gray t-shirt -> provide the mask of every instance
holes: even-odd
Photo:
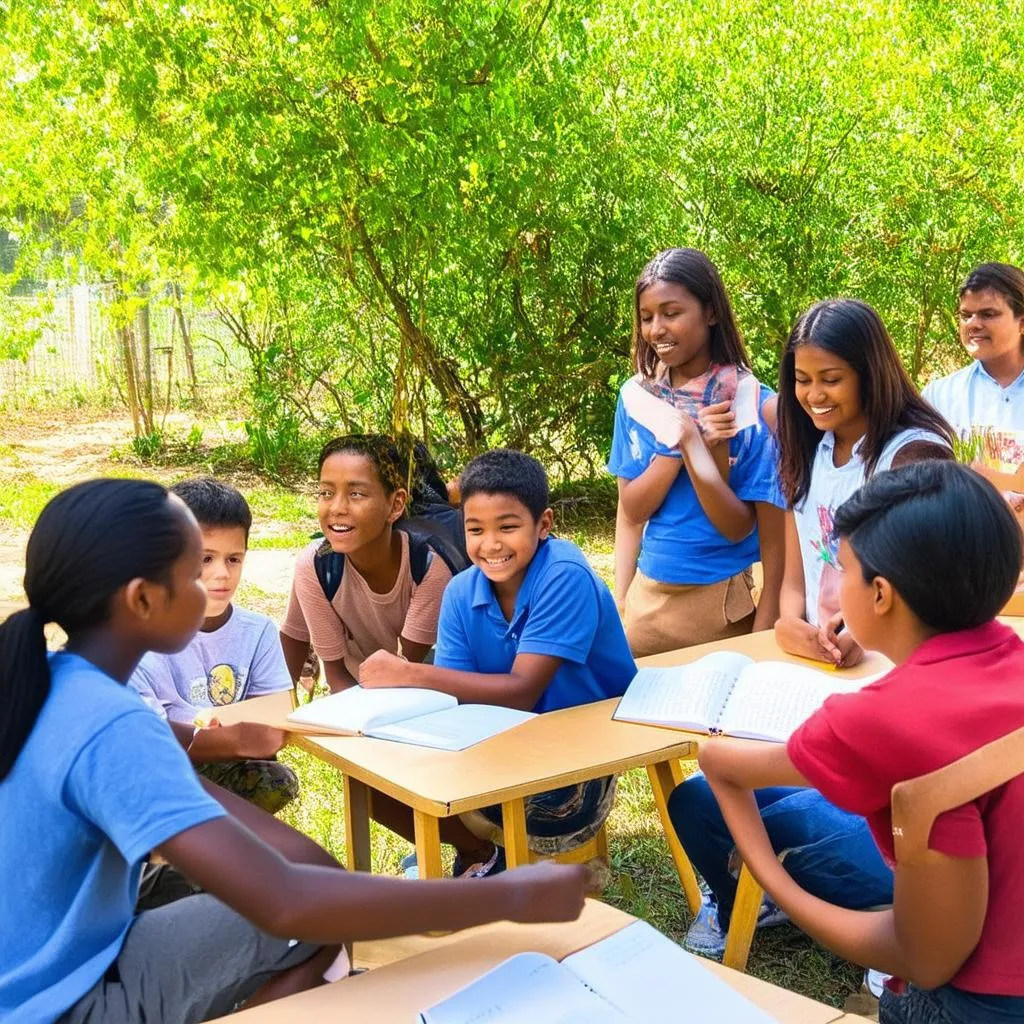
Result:
[[[192,723],[198,710],[231,704],[249,698],[287,689],[293,685],[285,663],[276,624],[266,616],[233,606],[231,616],[225,624],[215,631],[198,633],[184,650],[172,655],[146,653],[128,682],[148,703],[160,705],[171,720]]]

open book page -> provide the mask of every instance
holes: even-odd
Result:
[[[730,690],[741,672],[753,663],[749,657],[731,652],[715,652],[688,665],[659,668],[640,668],[612,716],[618,720],[638,722],[706,732],[715,727]]]
[[[591,991],[563,966],[543,953],[523,953],[509,959],[445,1001],[420,1014],[421,1024],[575,1024],[620,1024],[635,1018],[627,1017]]]
[[[674,406],[652,394],[634,379],[627,382],[621,389],[621,393],[625,410],[631,418],[649,430],[660,444],[674,448],[679,442],[682,430],[682,415]]]
[[[562,964],[630,1020],[652,1024],[686,1021],[727,1021],[731,1024],[769,1024],[773,1019],[705,968],[692,956],[644,921],[637,921],[608,937],[565,959]]]
[[[468,704],[449,708],[382,726],[365,728],[363,734],[379,738],[446,750],[462,750],[535,717],[534,713],[499,706]]]
[[[419,688],[396,688],[368,689],[357,686],[314,701],[297,709],[287,716],[288,722],[344,734],[365,733],[367,729],[386,725],[390,723],[456,706],[457,699],[441,692]]]
[[[727,702],[719,723],[720,730],[729,736],[783,742],[834,693],[853,692],[873,681],[877,676],[850,679],[796,665],[780,662],[760,662],[745,669],[737,681]]]

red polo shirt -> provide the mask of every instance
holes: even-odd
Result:
[[[992,621],[975,629],[936,636],[922,644],[905,663],[859,692],[833,697],[789,739],[787,750],[794,765],[829,801],[848,811],[864,816],[882,853],[891,864],[894,856],[890,799],[893,784],[931,772],[1024,725],[1024,643],[1010,628]],[[989,872],[988,908],[980,942],[951,983],[970,992],[1024,996],[1024,844],[1024,775],[974,802],[940,816],[931,830],[929,848],[958,857],[987,857]]]

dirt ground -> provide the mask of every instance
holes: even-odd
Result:
[[[112,451],[127,446],[132,436],[131,419],[121,418],[75,420],[74,415],[61,413],[60,417],[39,417],[13,424],[0,422],[0,487],[17,486],[18,475],[28,473],[40,480],[60,487],[106,474],[125,475],[126,465],[111,458]],[[284,604],[290,587],[295,552],[286,550],[252,550],[246,558],[244,582],[262,592],[271,604]],[[25,547],[31,528],[14,529],[0,523],[0,618],[25,602],[22,587]],[[146,474],[165,484],[181,477],[181,470],[147,467]],[[189,421],[181,417],[183,427],[187,429]]]

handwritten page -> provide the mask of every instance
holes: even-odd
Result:
[[[781,662],[760,662],[743,671],[732,690],[719,723],[721,731],[731,736],[783,742],[833,694],[856,691],[877,677],[846,679],[812,669]]]
[[[536,717],[534,713],[499,706],[466,704],[378,727],[365,730],[365,735],[422,746],[455,751],[464,749]]]
[[[539,953],[523,953],[509,959],[448,999],[420,1014],[421,1024],[584,1024],[619,1024],[636,1018],[626,1016],[587,988],[569,971],[551,958]]]
[[[364,733],[368,729],[457,705],[456,698],[440,692],[421,688],[395,688],[367,689],[357,686],[314,701],[295,710],[288,717],[288,722],[351,734]]]
[[[639,670],[621,700],[613,717],[618,720],[646,723],[699,731],[708,731],[715,727],[730,690],[741,672],[753,662],[744,655],[728,652],[716,652],[688,665],[662,668],[643,668]]]
[[[725,982],[700,965],[694,957],[644,921],[637,921],[610,936],[565,959],[562,964],[630,1020],[656,1024],[674,1024],[679,1021],[727,1021],[731,1024],[769,1024],[773,1019],[736,992]]]

